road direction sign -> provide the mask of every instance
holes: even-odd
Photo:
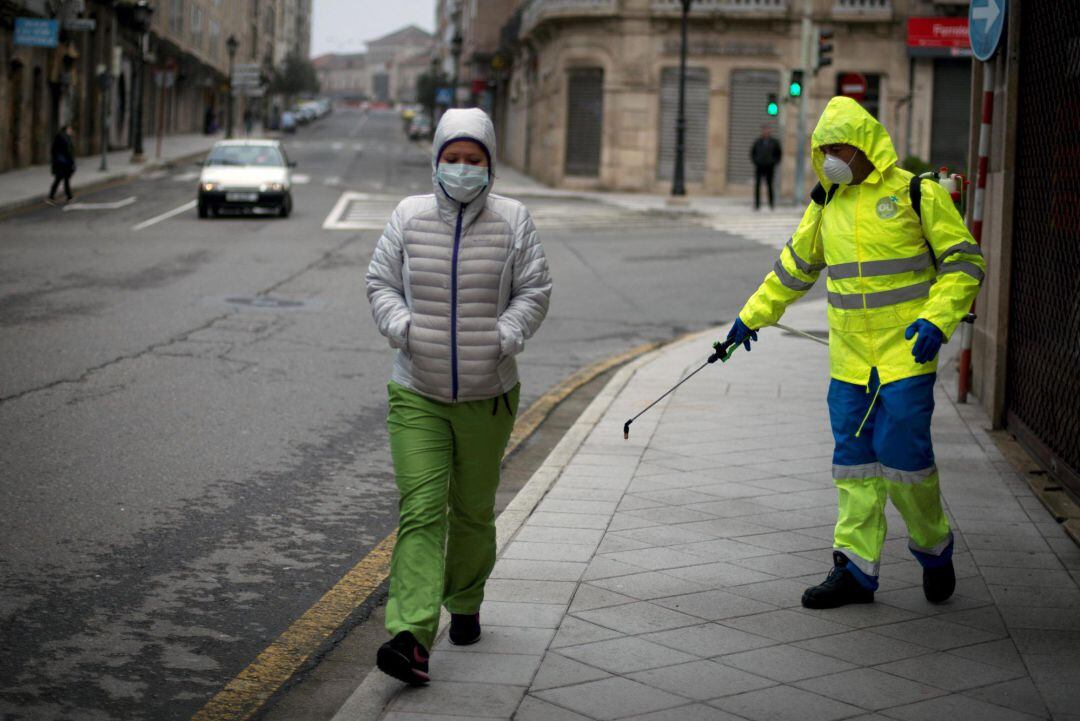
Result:
[[[969,9],[969,33],[971,46],[975,57],[982,61],[987,61],[994,55],[1000,41],[1007,13],[1007,0],[972,0]]]
[[[55,48],[58,44],[59,21],[50,19],[28,18],[16,17],[15,22],[14,45]]]
[[[63,29],[70,31],[74,31],[78,32],[85,31],[92,31],[96,29],[96,20],[92,18],[74,18],[74,19],[63,20]]]
[[[865,99],[867,88],[867,81],[865,76],[861,73],[844,73],[840,79],[840,88],[842,95],[850,97],[858,101]]]

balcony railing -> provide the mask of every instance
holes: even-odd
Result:
[[[891,0],[834,0],[833,11],[834,15],[853,20],[862,19],[872,20],[885,19],[891,19],[893,8]]]
[[[530,34],[535,27],[544,21],[555,18],[610,16],[617,14],[619,5],[618,0],[531,0],[522,14],[520,35],[525,36]]]
[[[790,0],[694,0],[690,9],[691,15],[717,14],[773,16],[786,14],[789,10]],[[650,8],[654,14],[675,15],[681,14],[682,0],[652,0]]]

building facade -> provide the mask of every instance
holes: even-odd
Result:
[[[1048,489],[1062,486],[1080,498],[1080,345],[1080,283],[1075,269],[1080,263],[1080,137],[1080,58],[1075,50],[1080,33],[1080,5],[1073,3],[1047,3],[1036,0],[1012,0],[1000,46],[988,63],[977,62],[971,97],[971,176],[978,156],[984,76],[991,71],[992,112],[988,129],[988,172],[982,224],[982,244],[988,272],[978,303],[973,340],[971,390],[998,428],[1008,429],[1039,461],[1046,475],[1033,477]],[[1080,541],[1080,518],[1064,521],[1073,538]]]
[[[6,0],[0,4],[0,59],[7,71],[0,76],[0,171],[47,162],[52,137],[63,123],[73,124],[78,154],[99,153],[104,142],[110,150],[132,146],[134,104],[142,93],[144,150],[152,154],[154,134],[197,132],[225,124],[229,59],[226,41],[230,36],[237,40],[236,62],[253,61],[256,55],[251,9],[257,0],[164,0],[152,4],[153,12],[146,35],[143,74],[139,65],[141,33],[137,26],[133,2]],[[34,47],[15,43],[15,18],[37,21],[57,20],[60,26],[56,47]],[[242,117],[243,100],[236,104],[236,118]]]
[[[367,42],[367,52],[368,82],[372,99],[381,102],[412,102],[415,98],[415,77],[429,66],[433,41],[431,34],[416,26],[408,26],[390,34]],[[419,72],[415,71],[418,56],[424,56],[423,67]],[[412,79],[412,84],[408,85],[401,80],[404,75]],[[401,92],[407,92],[409,97],[400,97]]]
[[[337,101],[360,101],[368,98],[370,91],[368,83],[369,76],[365,53],[338,54],[332,53],[313,58],[313,62],[320,84],[320,93]]]
[[[689,16],[686,91],[686,187],[691,194],[749,194],[754,175],[748,151],[763,125],[770,125],[786,151],[780,174],[782,193],[793,193],[796,152],[804,152],[816,118],[833,95],[852,94],[888,127],[901,157],[911,155],[936,164],[934,138],[950,135],[933,118],[934,87],[967,97],[971,70],[947,75],[936,70],[937,59],[910,51],[908,18],[963,16],[967,5],[953,1],[871,0],[694,0]],[[680,0],[525,0],[503,30],[517,24],[509,79],[496,103],[506,161],[547,183],[563,187],[665,192],[670,188],[674,164],[681,8]],[[801,17],[808,6],[814,27],[832,30],[832,64],[804,77],[807,112],[805,135],[798,138],[798,102],[787,102],[791,70],[804,66],[803,53],[818,47],[816,33],[804,47]],[[966,141],[965,115],[957,115],[950,132]],[[770,94],[780,101],[777,116],[766,114]],[[963,48],[940,51],[960,56],[959,65],[970,68]],[[948,162],[963,161],[950,150]],[[814,180],[806,177],[806,191]]]

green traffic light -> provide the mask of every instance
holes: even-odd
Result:
[[[802,93],[802,83],[792,81],[789,87],[789,93],[791,97],[800,97]]]
[[[771,116],[777,116],[779,111],[778,103],[774,102],[770,102],[767,106],[767,114]]]

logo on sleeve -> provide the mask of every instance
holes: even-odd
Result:
[[[898,213],[897,197],[894,195],[879,199],[876,205],[876,212],[879,218],[884,219],[889,219],[894,217]]]

